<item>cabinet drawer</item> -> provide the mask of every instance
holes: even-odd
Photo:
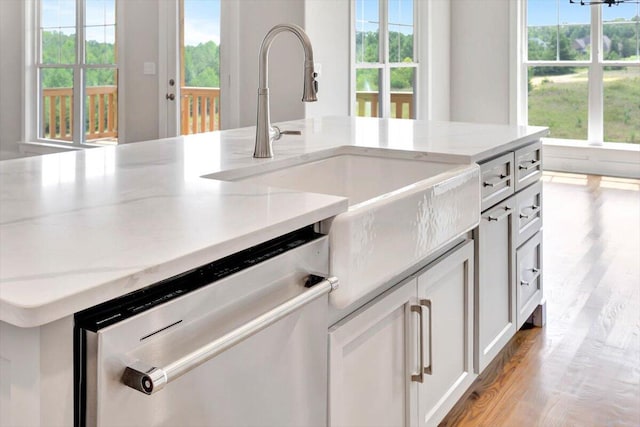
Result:
[[[541,229],[542,225],[542,182],[538,181],[537,183],[517,193],[516,198],[516,246],[519,246],[525,242]]]
[[[541,142],[538,142],[519,149],[515,151],[515,190],[519,191],[529,185],[539,180],[542,175],[542,146]]]
[[[517,250],[516,259],[517,313],[517,328],[520,328],[534,310],[542,301],[543,284],[542,275],[542,232],[541,230]]]
[[[482,198],[481,207],[483,211],[503,200],[514,193],[514,157],[512,151],[481,165],[481,194]]]

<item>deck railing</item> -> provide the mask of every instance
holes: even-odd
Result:
[[[211,131],[220,129],[220,88],[198,87],[181,87],[181,131],[182,135],[192,134]]]
[[[96,86],[86,88],[86,112],[85,141],[93,141],[103,139],[117,139],[117,86]],[[69,141],[73,139],[73,88],[48,88],[43,90],[43,104],[42,137],[50,139]]]
[[[181,127],[183,135],[211,131],[220,129],[220,88],[181,87]],[[85,141],[92,141],[103,139],[116,139],[118,123],[117,106],[117,86],[112,86],[87,87]],[[42,134],[44,138],[71,141],[73,129],[73,88],[43,88],[43,108],[44,113]],[[413,92],[391,92],[391,117],[414,118]],[[357,115],[364,116],[377,117],[379,107],[378,92],[363,92],[356,93]]]
[[[390,96],[391,100],[391,117],[398,118],[415,118],[414,111],[413,92],[391,92]],[[356,101],[357,107],[356,112],[358,116],[373,117],[378,117],[379,107],[378,92],[368,91],[360,91],[356,93]]]

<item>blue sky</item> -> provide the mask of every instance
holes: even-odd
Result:
[[[197,45],[212,40],[219,44],[220,40],[220,0],[185,0],[185,45]]]
[[[211,40],[219,42],[220,0],[185,0],[185,44],[190,45],[195,45]],[[109,26],[115,23],[115,0],[86,0],[86,13],[87,25],[96,27],[90,27],[86,29],[87,40],[94,40],[102,42],[113,43],[115,36],[115,28]],[[42,14],[41,26],[45,28],[52,28],[59,29],[66,34],[75,34],[75,0],[41,0]]]
[[[220,34],[220,0],[185,0],[185,45],[196,45],[212,39],[219,44]],[[530,26],[547,25],[555,25],[559,23],[589,23],[589,7],[572,4],[567,0],[528,0],[528,22]],[[75,22],[75,0],[41,0],[43,15],[42,26],[50,28],[63,28],[64,33],[73,33]],[[87,25],[107,25],[115,23],[115,0],[86,0]],[[413,21],[413,0],[389,0],[389,23],[411,25]],[[622,4],[617,6],[610,7],[602,6],[604,21],[619,18],[629,19],[640,14],[640,4]],[[356,19],[366,21],[379,21],[378,0],[356,0]],[[115,36],[115,29],[103,28],[87,29],[87,39],[112,43]],[[412,31],[411,27],[395,26],[391,29],[408,33]],[[365,24],[363,30],[377,30],[377,24]]]
[[[389,9],[388,14],[388,18],[392,31],[399,31],[406,34],[412,33],[413,17],[413,0],[389,0],[388,5]],[[356,0],[356,20],[359,21],[358,26],[358,30],[371,31],[377,30],[378,24],[371,24],[367,22],[379,22],[379,4],[377,0]]]
[[[590,7],[576,4],[570,4],[568,0],[528,0],[528,23],[530,26],[553,25],[567,23],[590,23]],[[603,18],[605,21],[617,18],[623,18],[628,19],[637,15],[639,9],[638,4],[623,4],[611,7],[603,6],[598,6],[603,8]]]
[[[93,40],[106,43],[113,43],[115,39],[115,0],[86,0],[85,6],[86,26],[85,32],[87,40]],[[66,34],[75,34],[75,0],[41,0],[41,26],[45,28],[50,28],[59,30]]]

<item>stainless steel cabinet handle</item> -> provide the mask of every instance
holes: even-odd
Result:
[[[419,373],[411,375],[411,380],[422,383],[424,382],[424,374],[432,375],[432,333],[431,310],[431,300],[420,299],[419,305],[411,305],[411,312],[417,313],[419,317],[419,367]],[[423,322],[423,307],[427,307],[429,310],[429,326],[428,330],[429,336],[428,340],[429,346],[428,354],[429,360],[429,365],[425,365],[424,337]]]
[[[524,164],[519,164],[518,168],[521,170],[529,170],[537,167],[541,164],[540,160],[535,160],[535,159],[529,161],[529,164],[523,163]]]
[[[424,383],[423,365],[424,367],[424,344],[423,321],[423,314],[421,305],[411,305],[411,312],[418,314],[419,318],[419,373],[411,375],[411,381],[415,381],[420,383]]]
[[[537,280],[540,275],[541,271],[541,270],[537,268],[533,268],[530,270],[534,273],[533,275],[529,281],[521,280],[520,282],[521,286],[529,286]]]
[[[167,384],[201,365],[211,359],[252,336],[305,305],[320,297],[329,293],[338,288],[338,279],[333,276],[324,280],[297,296],[290,299],[273,309],[263,314],[212,342],[161,368],[155,367],[140,361],[126,367],[122,377],[122,382],[128,386],[148,395],[152,394],[164,388]]]
[[[528,214],[521,213],[519,214],[520,218],[527,219],[536,214],[540,210],[540,206],[537,205],[533,205],[529,207],[531,210],[532,211]]]
[[[511,214],[512,209],[508,206],[503,207],[504,211],[505,212],[500,215],[496,216],[490,215],[487,217],[488,221],[499,221],[507,217]]]
[[[433,370],[432,347],[432,305],[430,300],[421,300],[420,303],[421,305],[426,307],[429,311],[428,322],[429,320],[428,337],[428,343],[429,347],[428,350],[429,364],[423,367],[423,372],[426,374],[431,375]]]
[[[508,175],[500,174],[500,179],[493,181],[484,181],[483,184],[484,187],[494,187],[510,180],[512,178]]]

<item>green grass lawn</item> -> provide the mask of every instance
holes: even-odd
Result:
[[[529,125],[549,126],[552,138],[587,139],[587,118],[588,90],[585,69],[574,74],[561,76],[533,77],[529,97]],[[604,100],[604,140],[610,142],[640,143],[640,72],[627,69],[605,71]]]

